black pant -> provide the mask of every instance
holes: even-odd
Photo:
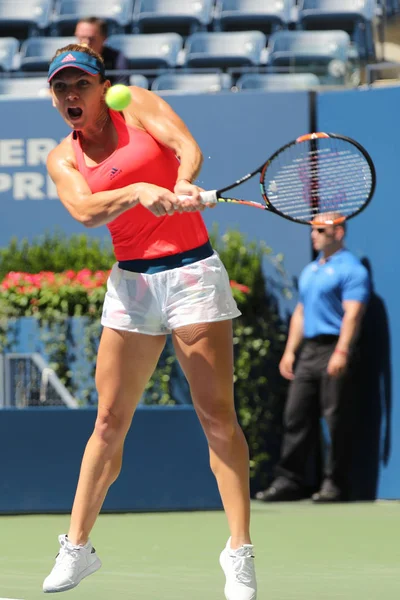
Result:
[[[307,467],[312,449],[317,446],[317,441],[320,436],[320,416],[324,417],[330,434],[330,442],[327,452],[324,471],[325,478],[333,482],[345,497],[348,486],[348,473],[350,465],[351,435],[351,390],[350,385],[351,363],[344,375],[336,379],[327,375],[327,365],[336,345],[337,338],[333,336],[319,336],[321,337],[306,340],[300,353],[295,369],[295,379],[291,382],[284,414],[284,431],[280,462],[277,468],[277,474],[291,480],[301,487],[307,488]]]

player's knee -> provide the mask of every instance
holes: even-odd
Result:
[[[236,415],[234,411],[215,408],[208,411],[205,411],[200,414],[200,420],[207,438],[209,442],[221,441],[226,442],[235,437],[238,426]]]
[[[119,445],[121,441],[123,441],[129,428],[130,422],[125,416],[116,414],[109,410],[99,410],[98,413],[95,425],[94,433],[101,442],[108,446]]]

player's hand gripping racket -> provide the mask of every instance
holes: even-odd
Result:
[[[324,133],[312,133],[300,137],[282,147],[257,169],[226,187],[216,190],[201,192],[201,199],[205,203],[229,202],[269,210],[289,220],[309,225],[315,216],[322,213],[339,213],[340,217],[336,222],[351,218],[360,213],[372,199],[376,183],[376,175],[373,162],[366,150],[356,141],[340,135]],[[264,203],[234,198],[223,194],[248,180],[258,174],[260,175],[260,188]]]

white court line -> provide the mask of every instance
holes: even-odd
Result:
[[[17,599],[3,598],[0,598],[0,600],[19,600]]]

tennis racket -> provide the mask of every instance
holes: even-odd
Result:
[[[365,209],[372,198],[376,184],[376,174],[373,162],[366,150],[357,142],[347,137],[335,134],[321,132],[304,135],[283,146],[256,170],[239,179],[232,184],[221,189],[202,192],[200,197],[204,203],[213,204],[220,202],[233,203],[268,210],[296,223],[311,224],[316,216],[327,213],[326,223],[337,223],[355,216]],[[259,174],[260,191],[264,202],[246,200],[224,195],[229,191]]]

